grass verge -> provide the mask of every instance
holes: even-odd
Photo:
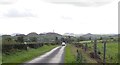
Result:
[[[54,44],[54,46],[50,45],[48,46],[44,45],[44,46],[37,49],[29,49],[28,51],[22,50],[24,51],[17,52],[13,54],[7,55],[3,54],[3,58],[2,59],[3,61],[1,62],[6,63],[22,63],[32,59],[45,53],[46,52],[47,52],[56,47]]]
[[[65,48],[65,63],[75,63],[76,61],[75,55],[73,53],[75,52],[71,51],[75,48],[72,48],[72,45],[68,44],[67,45]]]
[[[82,63],[97,63],[95,59],[90,58],[89,54],[90,52],[89,51],[85,52],[82,48],[79,48],[80,53],[81,51],[82,57]]]
[[[70,44],[68,44],[65,49],[65,63],[74,63],[74,64],[79,63],[96,63],[96,61],[94,59],[90,58],[88,53],[84,52],[83,49],[75,47],[74,45]],[[82,55],[82,58],[81,59],[83,60],[77,61],[76,62],[77,58],[77,48],[79,50],[81,55]],[[67,65],[68,64],[66,64],[66,65]]]

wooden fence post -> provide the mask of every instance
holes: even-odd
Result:
[[[78,49],[77,50],[77,58],[76,59],[77,63],[82,63],[82,55]]]
[[[106,41],[102,42],[104,43],[104,53],[103,58],[103,62],[106,63]]]
[[[86,42],[85,45],[85,51],[87,51],[88,46]]]
[[[94,56],[96,59],[97,55],[97,40],[95,38],[94,43]]]

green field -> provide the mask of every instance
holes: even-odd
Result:
[[[106,62],[109,63],[117,63],[118,61],[118,42],[108,42],[106,45]],[[98,43],[97,46],[98,49],[96,50],[101,52],[100,57],[103,61],[103,44],[102,43]],[[93,52],[93,43],[89,43],[91,44],[88,44],[89,50],[90,48]]]
[[[52,46],[53,45],[46,46],[48,45],[44,45],[44,46],[37,49],[30,49],[27,51],[23,50],[19,52],[20,51],[12,53],[9,55],[7,55],[3,54],[3,59],[2,57],[3,63],[22,63],[32,59],[36,57],[45,53],[46,52],[47,52],[56,47],[56,45]]]

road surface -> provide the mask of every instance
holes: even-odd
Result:
[[[21,65],[34,65],[38,64],[39,65],[41,63],[49,63],[47,64],[52,63],[64,63],[64,52],[65,46],[59,46],[46,53],[45,54],[38,57],[30,61],[26,62],[24,62],[26,63]]]

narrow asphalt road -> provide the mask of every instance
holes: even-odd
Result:
[[[64,63],[64,52],[65,46],[59,46],[46,53],[45,54],[38,57],[30,61],[26,62],[23,64],[21,65],[34,65],[38,64],[38,65],[42,63],[42,64],[47,63],[45,64],[54,63]]]

